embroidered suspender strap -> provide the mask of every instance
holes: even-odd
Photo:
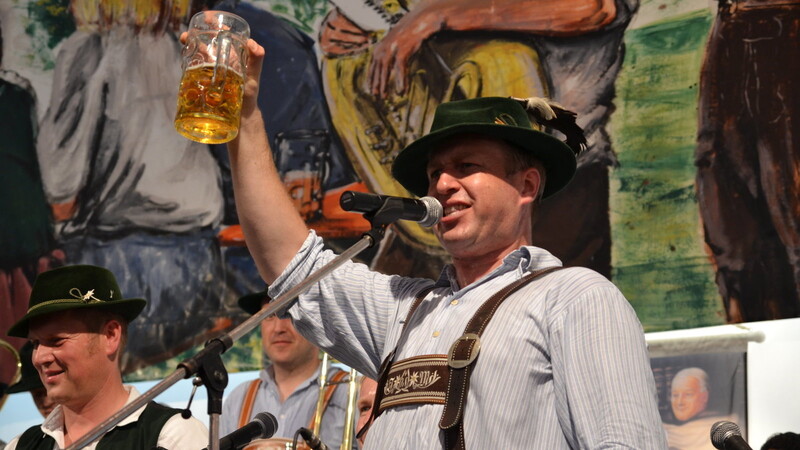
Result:
[[[392,365],[397,348],[396,347],[386,356],[379,369],[375,396],[371,416],[364,428],[365,432],[373,420],[379,416],[382,411],[380,408],[389,374],[389,369]],[[398,341],[402,340],[406,330],[406,326],[414,312],[428,294],[434,289],[433,285],[421,290],[417,295],[409,310],[404,323],[400,338]]]
[[[339,369],[334,375],[329,378],[328,384],[325,388],[322,407],[322,415],[329,405],[335,391],[342,382],[342,381],[348,374],[348,372]],[[312,414],[308,429],[313,430],[316,424],[315,422],[316,414]]]
[[[423,355],[401,360],[391,365],[383,392],[383,397],[379,406],[379,414],[384,410],[395,406],[420,403],[425,404],[433,403],[438,404],[445,404],[448,376],[447,359],[445,355]]]
[[[242,407],[239,418],[237,428],[240,428],[248,424],[250,420],[254,405],[258,389],[261,383],[261,378],[256,379],[251,381],[249,385],[242,403]]]
[[[465,449],[465,444],[463,426],[463,413],[466,402],[469,385],[469,378],[480,350],[480,337],[487,325],[502,302],[515,291],[536,278],[561,268],[562,267],[550,267],[535,271],[508,285],[497,292],[488,300],[484,302],[465,327],[464,334],[454,342],[448,355],[449,378],[448,382],[445,407],[439,425],[445,433],[445,449]]]

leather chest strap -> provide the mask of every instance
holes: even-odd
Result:
[[[411,404],[444,404],[446,400],[447,385],[448,377],[447,356],[439,354],[418,356],[401,360],[391,365],[382,393],[383,397],[379,406],[379,414],[385,410],[392,407]]]
[[[532,272],[498,291],[488,300],[484,302],[465,327],[464,334],[454,342],[448,355],[449,377],[445,407],[439,425],[445,435],[445,449],[466,449],[465,444],[463,426],[463,412],[465,407],[469,385],[469,378],[480,351],[480,337],[499,306],[509,295],[536,278],[559,269],[562,267],[550,267]]]
[[[370,423],[386,409],[396,406],[411,404],[445,404],[444,410],[438,427],[444,431],[446,449],[465,449],[463,430],[463,415],[469,387],[469,378],[476,359],[480,351],[480,337],[499,306],[507,297],[526,284],[541,276],[563,267],[550,267],[532,272],[502,288],[480,306],[465,328],[463,335],[453,343],[447,355],[425,355],[412,357],[395,362],[396,348],[389,353],[381,365]],[[399,342],[403,342],[407,325],[417,308],[432,289],[430,286],[420,292],[413,303],[406,318]]]
[[[365,431],[377,417],[381,414],[382,410],[380,407],[384,396],[385,389],[389,376],[390,369],[394,362],[394,358],[397,351],[396,346],[386,357],[379,368],[377,381],[376,394],[373,401],[373,406],[371,415],[363,431]],[[410,308],[409,312],[406,317],[398,342],[401,342],[406,332],[406,325],[417,308],[428,294],[435,287],[432,285],[421,290],[417,295]]]

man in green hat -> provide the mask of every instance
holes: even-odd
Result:
[[[28,312],[7,331],[12,336],[28,338],[32,346],[32,363],[51,400],[57,404],[41,426],[32,427],[10,442],[7,449],[43,449],[64,448],[74,443],[139,395],[135,388],[123,385],[119,361],[125,345],[128,323],[138,315],[146,304],[144,299],[124,297],[113,274],[104,268],[86,265],[75,265],[44,272],[37,277],[30,296]],[[87,448],[135,449],[161,447],[169,449],[199,449],[207,445],[208,434],[205,426],[195,418],[183,419],[179,410],[151,402],[123,420]]]
[[[38,373],[32,363],[33,346],[31,342],[26,342],[20,350],[20,360],[22,365],[21,372],[21,379],[16,383],[8,388],[7,393],[11,394],[25,392],[29,392],[35,405],[42,416],[46,418],[56,406],[54,402],[48,397],[47,392],[40,378]]]
[[[531,224],[540,201],[566,185],[575,172],[575,149],[580,148],[580,138],[571,147],[540,130],[539,124],[557,124],[565,115],[543,101],[492,97],[445,103],[438,107],[429,133],[394,156],[393,175],[411,194],[432,196],[442,204],[444,215],[433,230],[451,260],[436,280],[385,275],[348,261],[301,294],[286,312],[302,335],[342,362],[377,380],[376,418],[367,436],[365,448],[389,449],[488,448],[530,448],[537,449],[606,448],[666,449],[666,442],[657,407],[656,391],[642,329],[633,308],[615,286],[597,272],[582,268],[562,268],[561,262],[546,250],[532,246]],[[248,43],[250,55],[239,137],[228,144],[239,217],[250,250],[273,298],[282,294],[336,257],[297,214],[278,177],[255,98],[264,50],[252,41]]]

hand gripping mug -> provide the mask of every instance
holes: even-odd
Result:
[[[246,45],[250,32],[248,23],[237,15],[220,11],[206,11],[196,14],[190,21],[186,44],[182,51],[182,66],[183,74],[179,89],[175,128],[181,135],[198,142],[214,144],[227,142],[235,138],[238,133],[247,58]]]

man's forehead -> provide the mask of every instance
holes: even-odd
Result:
[[[497,151],[510,151],[514,148],[509,143],[501,139],[486,136],[478,134],[460,134],[442,141],[430,154],[428,159],[428,163],[436,162],[447,159],[464,157],[470,155],[484,155],[495,157]]]
[[[673,389],[681,389],[685,390],[694,389],[698,389],[700,386],[700,381],[696,377],[692,376],[686,376],[673,383]]]
[[[69,311],[64,312],[54,313],[39,316],[31,319],[29,326],[28,339],[38,339],[48,336],[61,333],[84,333],[88,332],[88,325]]]

